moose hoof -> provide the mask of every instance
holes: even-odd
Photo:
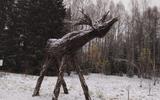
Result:
[[[69,94],[69,92],[68,91],[64,91],[64,94]]]
[[[34,93],[32,96],[32,97],[39,96],[39,93]]]
[[[53,97],[52,100],[59,100],[57,98]]]

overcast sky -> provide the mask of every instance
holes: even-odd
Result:
[[[113,2],[118,3],[120,1],[124,4],[126,9],[129,10],[130,10],[132,6],[131,5],[131,1],[133,0],[102,0],[105,1],[115,1]],[[150,7],[151,6],[153,6],[151,7],[156,6],[160,9],[160,0],[147,0]],[[92,0],[96,5],[96,1],[98,0]],[[69,1],[69,2],[73,0],[63,0],[65,1]],[[142,2],[144,0],[139,0],[137,1]]]
[[[131,6],[131,2],[132,0],[109,0],[109,1],[114,1],[115,3],[117,3],[121,1],[123,3],[127,11],[130,11],[132,6]],[[160,0],[147,0],[149,6],[153,7],[153,6],[157,6],[160,9]],[[138,0],[140,4],[142,3],[143,0]],[[97,0],[92,0],[95,4],[95,5]],[[108,0],[104,0],[104,1],[108,1]],[[141,3],[140,2],[141,2]]]
[[[149,4],[149,6],[155,6],[160,7],[160,0],[148,0]],[[130,8],[131,6],[130,2],[132,1],[130,0],[114,0],[115,2],[119,2],[120,1],[124,3],[122,4],[124,4],[126,8]],[[143,0],[139,0],[137,1],[141,1]]]

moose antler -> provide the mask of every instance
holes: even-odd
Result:
[[[96,21],[95,21],[94,25],[93,25],[96,30],[96,27],[100,26],[104,23],[106,22],[109,12],[110,11],[106,12],[105,12],[103,16],[99,19]]]
[[[84,13],[84,9],[82,9],[81,12],[83,16],[81,19],[80,17],[80,20],[74,25],[88,25],[94,29],[92,21],[89,15]]]
[[[92,23],[92,20],[88,14],[84,13],[84,9],[82,9],[81,12],[83,16],[84,17],[80,18],[80,20],[73,25],[89,25],[92,29],[96,29],[97,27],[102,25],[102,24],[106,22],[108,16],[110,11],[106,12],[102,17],[102,18],[98,20],[94,23]]]
[[[110,11],[106,12],[98,22],[104,23],[106,20]]]

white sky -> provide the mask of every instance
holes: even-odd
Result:
[[[131,2],[130,4],[131,0],[113,0],[115,3],[116,3],[120,1],[124,4],[126,9],[128,9],[129,8],[130,10],[131,6]],[[149,2],[149,6],[158,6],[156,7],[160,8],[160,0],[146,0]],[[141,2],[143,0],[137,0]],[[93,0],[94,3],[96,0]],[[106,0],[107,1],[109,0]],[[104,1],[105,1],[105,0],[104,0]],[[111,1],[111,0],[110,0],[110,1]]]
[[[130,10],[132,6],[131,5],[131,1],[133,0],[102,0],[107,2],[108,1],[115,1],[113,2],[118,3],[120,1],[123,3],[127,11],[129,11]],[[160,0],[146,0],[148,1],[148,5],[151,6],[157,6],[160,10]],[[99,1],[97,0],[92,0],[96,5],[96,1]],[[65,1],[69,1],[69,2],[73,0],[63,0]],[[139,0],[137,1],[142,2],[144,0]]]
[[[147,0],[149,4],[149,6],[158,6],[156,7],[160,8],[160,0]],[[119,2],[120,1],[124,4],[126,8],[130,8],[131,6],[131,2],[130,4],[131,0],[114,0],[115,2]],[[141,1],[143,0],[139,0],[137,1]]]

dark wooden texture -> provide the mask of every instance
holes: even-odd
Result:
[[[66,84],[63,77],[64,77],[64,70],[66,66],[67,68],[67,62],[71,62],[75,68],[78,74],[82,88],[84,92],[85,98],[87,100],[91,100],[91,98],[89,94],[89,90],[84,77],[80,68],[76,63],[76,59],[72,59],[74,58],[73,56],[75,53],[76,52],[86,44],[86,43],[95,38],[101,38],[105,36],[111,28],[113,25],[118,19],[116,18],[114,18],[107,22],[103,21],[106,20],[102,16],[103,22],[101,21],[99,24],[95,25],[96,27],[91,26],[91,28],[87,30],[85,30],[75,31],[67,34],[61,38],[59,39],[49,39],[47,43],[46,50],[48,56],[49,54],[49,58],[47,57],[44,64],[36,85],[33,95],[34,96],[39,95],[39,93],[40,87],[44,77],[46,71],[48,67],[47,67],[49,62],[54,59],[55,60],[59,63],[59,72],[58,77],[55,88],[54,89],[54,94],[52,100],[58,100],[59,92],[60,94],[60,88],[62,84],[65,93],[67,94],[68,92]],[[89,17],[86,17],[88,18],[84,20],[88,20]],[[90,25],[89,22],[88,25]],[[105,17],[106,19],[106,14]],[[81,24],[83,24],[82,22]]]

